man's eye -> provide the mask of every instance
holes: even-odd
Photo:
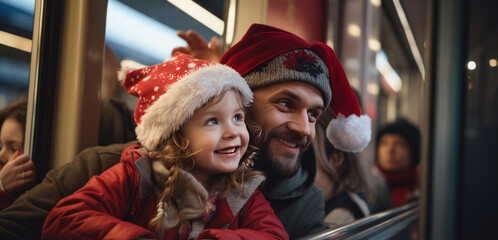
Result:
[[[215,125],[218,123],[216,119],[209,119],[206,123],[206,125],[210,126]]]
[[[308,113],[310,120],[310,122],[316,122],[316,121],[320,115],[322,113],[315,111],[309,111]]]
[[[284,107],[289,108],[290,106],[290,102],[286,100],[281,100],[276,103]]]

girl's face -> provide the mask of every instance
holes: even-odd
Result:
[[[12,118],[7,118],[3,123],[0,130],[0,169],[9,161],[16,151],[21,149],[23,145],[24,131],[22,124],[17,121],[16,119]]]
[[[183,134],[189,141],[189,152],[196,153],[193,157],[195,165],[192,171],[193,175],[202,183],[206,183],[212,174],[232,172],[236,170],[239,165],[239,161],[247,149],[249,138],[249,134],[244,121],[245,115],[244,110],[237,93],[233,90],[228,90],[224,96],[209,103],[195,112],[191,119],[184,124],[181,130]]]

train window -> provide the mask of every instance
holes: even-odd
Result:
[[[410,139],[408,151],[418,153],[413,156],[406,154],[410,165],[403,169],[410,172],[410,183],[414,188],[418,175],[417,164],[422,148],[420,148],[421,135],[425,134],[422,123],[429,112],[422,107],[424,88],[424,82],[425,72],[423,59],[425,48],[425,28],[427,1],[414,1],[393,1],[329,1],[337,4],[331,6],[339,9],[334,12],[342,17],[344,21],[339,21],[332,27],[339,30],[333,45],[343,64],[344,69],[352,87],[357,89],[363,105],[363,111],[372,118],[372,136],[370,144],[360,155],[365,164],[368,186],[372,193],[369,197],[373,213],[399,206],[407,200],[389,204],[393,199],[386,198],[375,201],[376,191],[380,191],[379,186],[385,186],[385,184],[376,185],[377,180],[381,182],[391,177],[388,170],[383,167],[379,157],[378,146],[381,139],[376,139],[381,131],[401,134],[404,129],[391,129],[398,128],[398,124],[385,128],[387,124],[393,123],[397,120],[404,119],[412,126],[416,128],[414,135],[418,135],[418,140],[412,140],[417,143],[413,147]],[[393,157],[393,162],[403,158]],[[403,136],[404,139],[412,136]]]
[[[493,238],[496,234],[496,226],[493,221],[498,211],[496,204],[498,197],[497,191],[485,188],[488,186],[496,186],[498,182],[496,175],[496,170],[498,166],[495,149],[497,145],[496,137],[498,133],[498,69],[497,65],[498,55],[498,28],[496,24],[495,15],[498,5],[496,1],[481,1],[468,1],[463,11],[467,17],[463,24],[469,29],[462,36],[465,43],[462,47],[465,58],[463,66],[465,71],[461,101],[462,117],[462,128],[461,132],[462,144],[460,151],[461,160],[459,165],[458,206],[456,226],[458,239],[478,238],[482,239]]]
[[[136,105],[137,99],[125,92],[116,78],[116,73],[120,67],[119,62],[123,60],[131,60],[143,65],[154,65],[165,61],[170,58],[172,49],[179,46],[186,46],[186,42],[175,34],[177,30],[194,30],[201,34],[205,40],[221,36],[224,28],[223,17],[223,1],[159,1],[109,0],[107,12],[105,40],[106,44],[101,96],[102,102],[101,114],[107,115],[111,112],[127,115],[118,118],[126,120],[126,134],[107,131],[113,122],[112,117],[108,116],[100,116],[99,146],[119,142],[125,142],[134,138],[134,121],[130,114]],[[114,108],[127,109],[128,113],[121,111],[107,111]],[[199,15],[192,10],[203,13]],[[185,7],[185,3],[191,4]],[[209,21],[205,21],[206,16]]]
[[[0,1],[0,94],[0,109],[4,108],[13,101],[17,100],[21,97],[27,97],[27,93],[29,77],[29,68],[31,52],[31,42],[33,27],[34,0],[25,0],[21,1],[11,0]]]
[[[17,128],[22,128],[25,124],[27,120],[27,105],[30,65],[33,24],[34,0],[24,0],[20,1],[10,0],[0,1],[0,110],[1,114],[0,119],[0,127],[1,139],[0,146],[2,161],[13,159],[16,150],[23,152],[25,140],[25,130],[11,132]],[[8,119],[13,119],[21,125],[7,125]]]

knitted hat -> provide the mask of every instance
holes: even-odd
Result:
[[[361,109],[347,79],[341,64],[334,52],[328,45],[318,42],[311,45],[297,36],[281,29],[259,24],[253,24],[241,40],[224,54],[220,62],[233,68],[246,78],[249,85],[253,90],[273,84],[291,81],[301,81],[312,85],[321,91],[325,106],[331,109],[336,118],[330,122],[327,128],[327,137],[336,148],[349,152],[360,152],[367,146],[371,136],[371,122],[369,116],[361,114]]]
[[[377,135],[376,142],[376,150],[378,147],[380,138],[385,134],[398,134],[405,138],[409,145],[412,157],[411,162],[412,166],[418,164],[420,160],[420,143],[421,135],[419,129],[414,125],[405,119],[399,119],[394,122],[389,124],[384,125],[379,131]]]
[[[269,85],[283,82],[294,81],[300,81],[308,83],[314,86],[320,90],[323,96],[324,102],[328,106],[332,95],[329,83],[328,84],[329,74],[328,68],[318,55],[312,51],[307,49],[296,49],[277,56],[261,64],[246,74],[244,77],[253,90],[255,89]]]
[[[237,89],[242,95],[244,106],[248,106],[252,101],[252,92],[244,79],[235,70],[221,64],[204,60],[199,60],[178,52],[167,62],[148,67],[133,70],[134,66],[123,63],[121,71],[118,75],[128,93],[139,97],[134,116],[137,126],[135,130],[139,141],[149,151],[161,147],[161,143],[168,138],[176,131],[200,108],[212,98],[230,89]]]

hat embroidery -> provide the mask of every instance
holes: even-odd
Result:
[[[290,52],[284,55],[284,60],[283,62],[286,68],[292,70],[300,72],[304,72],[309,74],[315,78],[319,75],[325,71],[320,66],[317,58],[311,54],[303,50],[300,50],[295,52]]]

